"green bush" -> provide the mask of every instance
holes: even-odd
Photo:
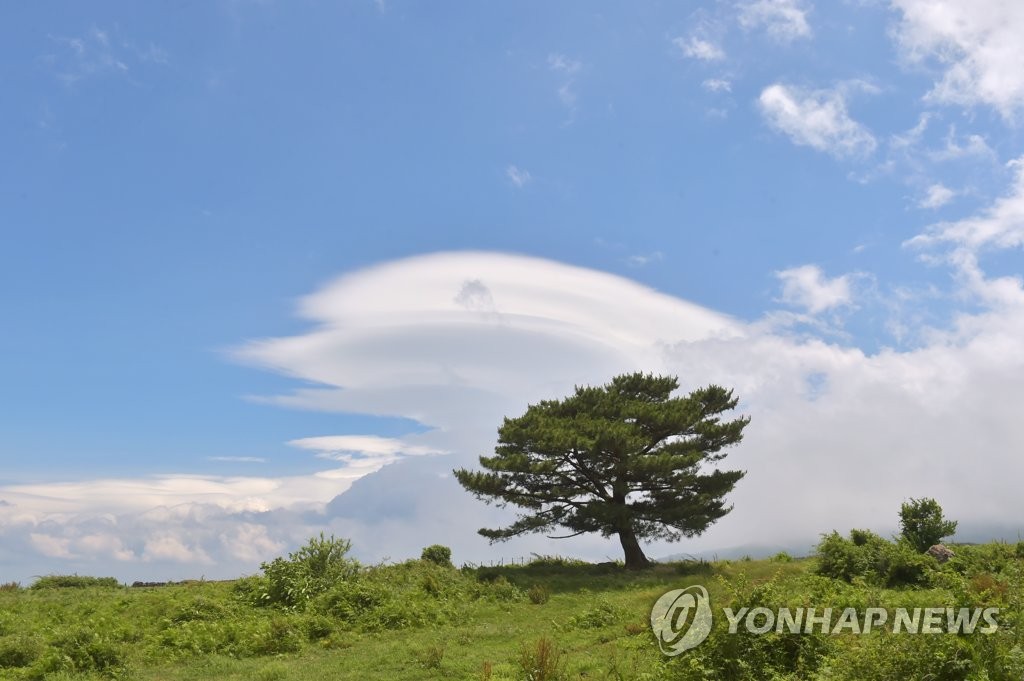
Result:
[[[354,578],[360,571],[360,564],[346,555],[352,546],[348,540],[325,537],[322,532],[319,537],[312,537],[307,544],[289,555],[287,559],[280,557],[261,565],[266,579],[266,589],[258,598],[259,604],[298,609],[303,608],[309,600],[325,592],[335,584]]]
[[[59,588],[120,587],[121,585],[115,577],[97,577],[73,575],[48,575],[38,578],[29,588],[37,590]]]
[[[301,649],[305,637],[297,621],[289,617],[278,616],[271,619],[259,633],[253,647],[255,654],[260,655],[275,655],[296,652]]]
[[[480,598],[497,601],[520,601],[524,599],[525,595],[522,589],[511,582],[503,575],[498,574],[492,581],[478,582],[475,595]]]
[[[380,608],[391,599],[391,591],[384,586],[364,579],[339,583],[323,596],[320,607],[322,611],[342,621],[354,623],[367,613]]]
[[[914,548],[904,541],[889,543],[883,554],[883,561],[880,567],[879,582],[889,587],[908,586],[925,586],[929,584],[931,575],[936,567],[936,560],[927,554],[918,553]]]
[[[435,544],[424,548],[421,555],[421,560],[428,561],[441,566],[452,566],[451,557],[452,553],[450,548],[442,545]]]
[[[541,584],[535,584],[526,592],[531,603],[539,605],[547,603],[550,598],[550,592],[548,588]]]
[[[99,632],[87,627],[77,627],[59,633],[49,641],[48,649],[40,660],[42,670],[48,673],[63,672],[85,673],[96,672],[106,676],[115,675],[124,666],[126,650],[123,645],[119,645],[105,637]]]
[[[571,617],[568,621],[568,626],[579,629],[601,628],[623,620],[628,615],[622,609],[605,600],[600,600],[590,608]]]
[[[310,615],[304,620],[303,624],[307,637],[311,641],[320,641],[328,638],[335,633],[335,624],[333,620],[328,617],[321,615]]]
[[[12,668],[27,667],[40,657],[43,651],[43,646],[37,638],[30,636],[20,635],[0,638],[0,668]]]
[[[709,637],[697,647],[672,660],[664,677],[678,681],[791,681],[820,678],[816,673],[832,652],[836,643],[835,637],[817,631],[810,633],[771,632],[759,635],[750,632],[741,624],[733,635],[728,632],[728,623],[724,617],[715,617]],[[783,607],[796,607],[802,605],[803,593],[784,593],[777,576],[757,585],[743,574],[722,583],[730,595],[724,606],[738,612],[742,608],[764,607],[774,612]],[[828,587],[828,593],[834,592],[837,582],[818,577],[811,580]],[[824,593],[815,596],[814,602],[828,603],[830,597]]]
[[[816,553],[817,560],[816,573],[851,583],[860,578],[874,585],[891,587],[928,585],[936,566],[935,560],[926,554],[917,553],[906,541],[891,542],[867,530],[852,530],[848,539],[834,532],[824,536],[818,546]]]
[[[221,604],[214,602],[202,597],[199,597],[186,604],[181,606],[174,611],[169,618],[172,623],[180,623],[190,621],[203,621],[216,620],[225,616],[225,608]]]
[[[993,654],[986,661],[974,645],[987,637],[881,635],[860,637],[858,645],[840,648],[823,669],[821,677],[841,681],[891,681],[895,679],[927,679],[931,681],[965,681],[977,679],[1015,679],[1021,676],[1000,673],[1008,668]],[[996,672],[991,676],[986,669]]]
[[[881,568],[886,540],[866,530],[852,530],[848,540],[835,531],[823,537],[816,550],[817,565],[815,569],[818,574],[852,583],[853,578],[878,574]]]
[[[1018,569],[1021,558],[1018,554],[1020,544],[1013,545],[998,542],[979,545],[963,545],[954,547],[955,555],[945,564],[946,568],[967,576],[985,573],[1000,574],[1010,573]]]

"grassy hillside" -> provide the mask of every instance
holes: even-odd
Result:
[[[614,564],[595,565],[544,557],[524,566],[455,568],[438,559],[362,568],[335,554],[345,576],[320,582],[300,564],[309,554],[279,560],[264,576],[216,583],[198,581],[168,586],[132,588],[89,579],[51,578],[25,589],[9,585],[0,592],[0,678],[5,679],[308,679],[474,679],[538,681],[560,679],[886,679],[1021,679],[1024,673],[1021,633],[1022,562],[1014,545],[961,547],[956,558],[942,567],[919,561],[920,572],[892,571],[893,562],[863,561],[860,545],[832,543],[826,560],[793,560],[783,554],[771,560],[664,564],[633,574]],[[693,584],[707,586],[714,607],[765,606],[869,607],[991,605],[1002,608],[999,632],[990,635],[810,634],[727,634],[724,618],[718,617],[709,640],[674,659],[661,655],[648,622],[651,605],[665,591]],[[914,585],[896,584],[909,574]]]

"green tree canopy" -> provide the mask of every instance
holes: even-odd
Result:
[[[900,518],[901,534],[907,541],[919,551],[924,552],[933,545],[938,544],[943,537],[952,535],[956,532],[957,522],[945,519],[941,507],[935,499],[930,498],[912,499],[901,505]]]
[[[454,474],[463,487],[484,501],[517,506],[524,510],[509,527],[479,530],[480,534],[495,541],[563,526],[575,535],[594,532],[620,538],[627,568],[636,569],[649,564],[638,539],[676,540],[699,535],[731,510],[724,499],[746,472],[718,470],[701,471],[702,463],[714,464],[726,456],[720,450],[741,441],[748,417],[722,421],[720,415],[735,408],[737,401],[730,390],[714,385],[696,390],[684,397],[671,396],[679,386],[677,377],[635,373],[616,377],[602,387],[577,387],[570,397],[531,404],[522,416],[503,419],[494,456],[480,456],[482,471],[456,470]]]

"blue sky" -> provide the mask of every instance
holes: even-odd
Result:
[[[740,513],[790,482],[863,501],[855,482],[829,487],[815,477],[864,455],[857,431],[924,430],[935,438],[870,447],[883,467],[897,452],[912,484],[880,486],[860,518],[849,508],[765,540],[798,541],[841,524],[887,526],[903,496],[941,493],[979,527],[1001,520],[979,506],[959,466],[983,422],[987,469],[1005,466],[1024,437],[1011,412],[980,408],[974,421],[955,406],[1007,392],[1000,408],[1011,409],[1024,358],[1020,251],[1024,235],[1024,116],[1024,10],[1002,2],[748,0],[704,3],[562,3],[224,2],[171,5],[30,3],[1,10],[0,311],[0,408],[0,571],[15,576],[75,570],[144,577],[243,572],[325,527],[352,538],[367,559],[415,555],[425,533],[469,559],[548,548],[542,538],[491,548],[472,531],[489,510],[463,497],[445,473],[487,451],[502,415],[630,367],[678,372],[686,385],[731,379],[757,425],[735,457],[752,471],[737,494],[737,512],[695,546],[726,546],[765,529]],[[554,550],[602,557],[608,546],[583,540]],[[851,469],[897,480],[870,457]],[[801,472],[773,478],[769,460]]]

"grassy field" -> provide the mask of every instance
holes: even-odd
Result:
[[[198,581],[159,587],[127,587],[85,578],[51,578],[26,589],[9,584],[0,591],[0,679],[85,679],[116,678],[154,680],[417,679],[547,680],[604,679],[886,679],[1021,679],[1024,675],[1024,652],[1021,645],[1021,549],[1003,544],[963,548],[943,567],[910,557],[911,570],[890,555],[890,543],[860,544],[840,538],[820,558],[661,564],[649,570],[629,573],[616,564],[593,565],[565,559],[540,558],[524,566],[461,568],[425,560],[363,568],[334,554],[346,576],[321,580],[300,565],[309,555],[282,559],[266,573],[283,581],[261,576],[216,583]],[[868,635],[728,632],[720,616],[707,642],[675,658],[661,655],[648,621],[651,605],[665,591],[693,584],[705,585],[715,606],[921,607],[1000,606],[1000,630],[993,634],[899,635],[880,630]]]

